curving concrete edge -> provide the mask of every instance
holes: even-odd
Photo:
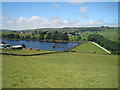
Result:
[[[92,43],[105,51],[110,54],[112,53],[106,49],[98,44],[94,42],[92,42]]]

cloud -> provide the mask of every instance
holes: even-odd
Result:
[[[52,6],[52,7],[59,8],[60,9],[64,7],[56,3],[55,2]]]
[[[87,19],[90,17],[86,15],[81,15],[82,18]]]
[[[41,10],[39,9],[35,9],[35,11],[39,13]]]
[[[93,26],[99,26],[104,25],[113,26],[117,26],[118,23],[114,23],[106,22],[105,21],[100,19],[95,21],[88,21],[84,22],[76,19],[63,20],[58,16],[54,16],[49,19],[48,19],[41,17],[37,16],[33,16],[29,18],[22,17],[16,18],[8,18],[6,17],[2,18],[2,29],[6,29],[17,30],[29,29],[44,28],[60,28],[65,26],[68,27],[79,27],[90,26],[88,27]]]
[[[23,12],[27,12],[28,10],[27,9],[23,9]]]
[[[80,12],[84,14],[90,13],[89,12],[88,7],[80,7]]]
[[[74,5],[79,4],[83,4],[87,2],[76,2],[73,0],[69,1],[71,2],[66,2],[70,4],[76,4]]]
[[[0,15],[0,28],[2,28],[2,19],[3,19],[2,15]]]
[[[84,19],[88,19],[90,17],[86,14],[90,13],[90,12],[87,6],[83,6],[85,7],[80,7],[80,11],[78,13],[80,16],[81,17]]]
[[[2,0],[2,2],[71,2],[71,0]],[[119,2],[119,0],[74,0],[75,3],[76,2]],[[73,0],[72,0],[72,1],[73,1]]]
[[[2,14],[1,16],[0,14],[0,20],[4,19],[3,18]]]
[[[88,24],[91,25],[101,25],[105,24],[105,21],[103,20],[98,20],[94,21],[89,21]]]
[[[115,7],[111,5],[110,5],[106,6],[103,6],[107,9],[111,9]]]

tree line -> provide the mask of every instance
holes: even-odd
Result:
[[[120,54],[120,51],[119,53],[120,49],[118,47],[118,46],[120,43],[118,42],[112,41],[105,38],[101,35],[97,34],[93,34],[88,36],[88,41],[93,41],[97,43],[103,47],[111,51],[113,55],[114,54]]]
[[[71,41],[80,41],[81,40],[81,36],[80,35],[75,33],[76,32],[69,32],[71,33],[64,32],[52,31],[54,32],[42,31],[33,31],[35,32],[30,32],[28,33],[24,32],[14,33],[6,34],[2,34],[2,38],[6,39],[17,40],[30,40],[45,41],[53,41],[51,42],[56,41],[70,41],[72,40],[68,37],[73,36],[77,36],[72,39],[75,39]]]
[[[30,35],[26,35],[12,34],[2,34],[2,38],[8,39],[21,40],[52,40],[50,41],[59,40],[68,41],[69,40],[68,35],[68,33],[66,32],[59,32],[56,31],[52,32],[35,32]]]

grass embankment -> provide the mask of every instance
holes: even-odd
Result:
[[[4,53],[13,54],[19,54],[24,55],[35,54],[46,53],[53,52],[57,52],[55,51],[42,50],[36,51],[38,50],[26,50],[28,49],[20,50],[13,50],[9,49],[11,50],[7,49],[2,49],[0,52]]]
[[[2,81],[3,88],[117,88],[118,86],[118,58],[117,56],[109,55],[102,55],[90,54],[70,53],[57,53],[59,54],[55,54],[36,56],[29,56],[25,57],[15,56],[9,56],[3,55],[2,58],[3,59],[2,64],[3,68],[2,72],[3,82]]]
[[[87,42],[83,44],[78,46],[78,47],[75,48],[70,51],[75,51],[85,53],[91,53],[104,54],[109,54],[107,52],[97,46],[91,42]]]

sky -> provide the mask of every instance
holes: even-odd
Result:
[[[2,27],[0,27],[0,28],[5,29],[17,30],[41,28],[54,28],[71,27],[89,27],[102,26],[102,25],[106,26],[110,26],[117,27],[118,25],[118,3],[116,2],[2,2],[2,14],[0,17],[1,22],[2,20]]]

